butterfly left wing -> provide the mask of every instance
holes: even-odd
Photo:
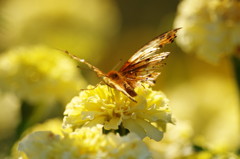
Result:
[[[159,50],[167,44],[172,43],[176,37],[176,32],[181,28],[176,28],[178,29],[174,29],[162,34],[151,41],[146,45],[138,51],[120,68],[119,73],[124,76],[130,85],[131,85],[134,89],[139,81],[147,83],[151,85],[153,85],[156,79],[160,73],[158,69],[162,67],[163,63],[164,65],[163,61],[169,54],[169,52],[165,52],[159,53]]]

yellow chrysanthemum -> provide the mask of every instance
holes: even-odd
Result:
[[[136,98],[137,103],[131,100],[120,92],[114,89],[110,88],[106,85],[100,85],[94,89],[80,92],[79,96],[74,97],[70,103],[68,104],[64,113],[65,116],[63,126],[68,128],[69,127],[73,128],[73,129],[81,127],[89,127],[93,126],[97,124],[102,124],[106,130],[117,130],[121,126],[127,129],[131,132],[135,132],[139,136],[143,138],[147,136],[155,140],[161,140],[166,124],[172,122],[170,111],[168,105],[168,100],[163,93],[158,91],[154,91],[146,86],[145,87],[141,86],[135,89],[138,95]]]
[[[112,133],[107,135],[102,134],[102,127],[93,127],[91,128],[86,128],[78,129],[74,132],[67,134],[63,137],[55,134],[49,131],[43,131],[35,132],[26,137],[21,141],[19,145],[20,157],[27,159],[43,159],[62,159],[66,158],[77,159],[95,158],[104,159],[119,159],[123,158],[142,159],[150,158],[150,154],[148,150],[146,145],[141,141],[139,137],[131,133],[124,137],[119,137],[121,136]]]
[[[199,57],[204,59],[207,61],[215,63],[219,61],[219,59],[229,54],[237,53],[236,52],[240,45],[240,1],[236,0],[183,0],[180,4],[178,8],[178,12],[177,16],[175,20],[175,27],[183,27],[183,29],[179,32],[179,36],[176,40],[179,45],[184,51],[192,53],[196,53]]]
[[[212,148],[218,148],[224,146],[225,151],[234,151],[239,145],[240,138],[239,133],[240,128],[239,121],[239,95],[237,91],[236,82],[231,78],[227,78],[229,74],[225,72],[222,77],[216,74],[207,74],[202,77],[196,77],[183,83],[167,93],[171,96],[171,102],[174,106],[173,110],[174,114],[178,120],[187,120],[193,127],[195,131],[195,135],[202,135],[205,137],[207,145]],[[224,129],[221,128],[224,124]]]
[[[63,129],[61,125],[62,125],[62,120],[57,118],[52,118],[54,119],[50,119],[43,123],[39,124],[37,124],[29,128],[25,131],[24,132],[21,136],[26,136],[33,132],[40,131],[50,131],[54,133],[55,134],[63,136],[64,133],[68,133],[72,132],[71,129]]]
[[[188,159],[214,159],[212,158],[217,159],[239,159],[239,155],[238,157],[237,155],[232,153],[216,154],[209,151],[202,151],[204,152],[200,152],[187,157],[185,158]]]
[[[167,130],[163,139],[159,142],[154,141],[146,138],[144,141],[148,146],[150,151],[152,152],[153,156],[154,159],[162,158],[165,159],[174,159],[183,158],[188,156],[194,154],[193,143],[192,144],[191,139],[193,136],[193,131],[190,125],[186,122],[177,122],[177,124],[175,125],[170,125]]]
[[[27,101],[33,105],[49,105],[58,102],[65,104],[79,89],[85,85],[85,82],[80,75],[75,63],[70,59],[59,51],[42,46],[37,46],[33,47],[22,47],[14,49],[8,52],[4,53],[0,55],[0,89],[6,91],[10,91],[14,93],[23,100]]]
[[[148,146],[152,154],[152,158],[155,159],[163,158],[164,159],[213,159],[211,158],[221,159],[225,158],[238,159],[236,154],[227,150],[220,151],[216,151],[210,147],[209,146],[207,142],[203,139],[203,136],[196,136],[196,133],[194,133],[193,129],[189,122],[185,122],[181,121],[182,122],[177,122],[177,124],[175,125],[171,125],[166,133],[163,140],[159,142],[154,141],[146,138],[144,141]],[[215,150],[217,146],[218,145],[215,145]]]
[[[18,149],[19,142],[20,142],[22,138],[26,137],[27,136],[32,133],[39,131],[50,131],[56,135],[58,135],[62,137],[67,133],[71,133],[73,131],[70,129],[62,129],[62,120],[61,120],[57,118],[52,118],[54,119],[50,119],[43,123],[34,125],[34,126],[29,128],[22,133],[21,135],[21,139],[19,140],[16,142],[12,148],[11,158],[19,158],[16,156],[21,156],[23,159],[25,155],[23,152],[19,152]]]

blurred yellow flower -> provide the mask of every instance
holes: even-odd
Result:
[[[20,47],[9,51],[0,55],[0,89],[6,91],[10,91],[14,93],[23,100],[26,101],[32,105],[43,105],[47,106],[55,103],[60,102],[64,105],[76,92],[85,85],[85,81],[83,80],[75,63],[70,59],[57,50],[52,49],[42,46],[36,46],[34,47]]]
[[[12,146],[12,150],[11,157],[13,158],[17,158],[17,156],[20,156],[24,158],[25,154],[22,152],[17,151],[19,143],[20,142],[22,138],[23,138],[28,135],[34,132],[41,131],[50,131],[56,135],[62,136],[63,137],[65,133],[69,133],[72,132],[71,129],[62,129],[62,120],[61,120],[57,118],[53,118],[48,120],[43,123],[39,124],[37,124],[31,127],[24,131],[21,135],[21,139],[20,138],[17,142],[16,141],[13,147]]]
[[[58,118],[53,118],[48,120],[43,123],[39,124],[37,124],[29,128],[25,131],[23,133],[21,136],[23,136],[23,137],[28,135],[33,132],[40,131],[49,131],[53,132],[53,133],[58,135],[63,136],[64,133],[68,133],[72,132],[71,129],[63,129],[62,126],[62,120]]]
[[[69,128],[89,127],[94,126],[97,124],[102,124],[106,130],[117,130],[121,126],[122,126],[130,131],[135,133],[142,138],[147,136],[153,139],[158,141],[162,139],[163,132],[167,123],[172,123],[172,119],[170,111],[168,105],[168,100],[162,92],[158,91],[152,91],[152,89],[146,86],[142,86],[135,88],[138,95],[136,98],[137,103],[134,102],[120,92],[105,85],[100,85],[93,90],[87,90],[80,92],[79,96],[74,97],[70,103],[68,104],[64,113],[65,116],[63,125],[65,128]],[[91,87],[87,87],[90,89]]]
[[[234,151],[238,148],[240,139],[239,132],[240,128],[239,121],[239,96],[237,92],[237,88],[234,79],[226,75],[222,76],[213,73],[211,74],[206,74],[202,77],[198,77],[192,78],[171,90],[168,94],[171,99],[171,104],[175,106],[172,108],[177,121],[182,120],[187,120],[191,125],[194,131],[194,136],[198,136],[200,135],[204,137],[205,143],[210,148],[215,151],[230,151],[230,152]]]
[[[206,141],[203,141],[199,142],[200,140],[196,138],[203,138],[199,136],[195,136],[195,133],[191,126],[189,122],[183,121],[178,121],[176,125],[170,125],[162,141],[158,142],[145,138],[144,141],[148,146],[149,147],[149,151],[151,151],[153,159],[157,159],[161,158],[166,159],[213,159],[239,159],[235,153],[227,151],[226,150],[221,152],[213,150],[208,144]]]
[[[239,159],[239,155],[238,157],[237,155],[232,153],[216,154],[210,151],[203,151],[196,153],[189,156],[184,157],[183,159]],[[178,157],[177,159],[179,159]]]
[[[104,53],[104,49],[111,38],[118,30],[118,11],[113,0],[93,0],[89,1],[81,0],[66,0],[68,1],[60,0],[38,0],[34,1],[30,0],[7,0],[1,7],[2,20],[0,38],[0,49],[2,48],[7,49],[12,46],[26,44],[45,44],[62,49],[66,49],[72,52],[81,54],[84,58],[88,58],[94,53]],[[95,56],[94,59],[95,60],[102,56]]]
[[[180,47],[186,52],[192,53],[196,53],[199,57],[207,61],[214,63],[218,62],[222,58],[228,54],[232,54],[236,53],[240,45],[240,2],[237,0],[183,0],[179,5],[177,15],[175,21],[175,27],[183,27],[183,29],[179,32],[179,36],[176,40]]]
[[[190,155],[194,153],[193,146],[191,139],[193,136],[193,131],[189,123],[185,122],[181,122],[177,121],[176,125],[169,125],[165,134],[164,139],[159,142],[158,142],[151,140],[147,139],[149,138],[144,139],[144,142],[148,145],[149,149],[152,153],[154,159],[162,158],[165,159],[176,159],[183,158]]]
[[[63,158],[80,159],[92,158],[107,159],[122,159],[126,158],[139,159],[145,159],[150,157],[150,154],[145,144],[135,134],[131,133],[126,136],[122,137],[118,135],[111,133],[107,135],[102,134],[102,126],[97,127],[77,129],[76,131],[69,134],[65,134],[63,137],[53,133],[49,131],[41,131],[35,132],[24,138],[20,143],[18,148],[21,153],[19,153],[19,158],[21,157],[27,159],[43,159],[59,159]]]

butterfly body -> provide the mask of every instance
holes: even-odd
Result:
[[[165,45],[173,42],[176,37],[176,32],[181,28],[177,28],[162,34],[151,41],[134,54],[120,69],[119,71],[111,71],[105,74],[100,70],[96,67],[87,62],[83,59],[81,59],[71,54],[67,51],[64,52],[74,59],[80,62],[85,64],[99,76],[97,77],[101,77],[104,83],[113,88],[121,92],[131,99],[132,101],[137,102],[133,97],[137,96],[137,94],[133,89],[143,83],[149,84],[154,86],[156,78],[160,75],[159,69],[166,63],[163,63],[164,59],[166,59],[170,53],[168,52],[159,52],[160,49]]]
[[[132,82],[127,79],[126,78],[126,77],[122,75],[122,74],[117,71],[109,71],[111,72],[107,73],[107,78],[103,78],[104,82],[111,87],[116,89],[122,92],[130,98],[133,97],[137,96],[137,94],[134,90],[135,87],[133,86]]]

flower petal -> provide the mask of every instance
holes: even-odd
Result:
[[[114,130],[118,129],[118,125],[119,126],[121,122],[120,118],[114,117],[108,122],[105,122],[104,127],[106,130],[114,129]]]
[[[151,123],[146,121],[142,119],[136,119],[136,121],[145,131],[147,136],[151,138],[152,139],[157,140],[155,141],[160,141],[163,137],[163,132],[158,129],[159,128],[154,127]]]
[[[147,137],[146,136],[146,134],[144,129],[140,125],[139,126],[137,122],[136,124],[136,121],[132,119],[128,119],[126,120],[125,120],[122,122],[124,127],[128,129],[130,132],[134,132],[135,133],[141,138]]]

